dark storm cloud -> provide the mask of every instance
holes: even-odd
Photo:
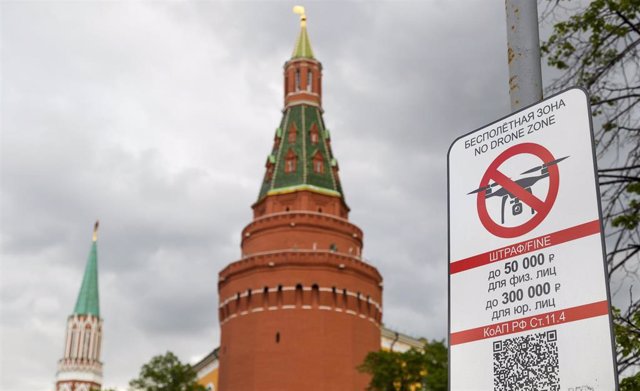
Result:
[[[80,285],[94,218],[102,218],[99,246],[101,311],[105,321],[104,351],[105,385],[124,387],[150,357],[170,349],[184,359],[200,358],[216,346],[219,337],[216,312],[218,271],[239,256],[240,229],[248,223],[282,106],[282,65],[290,55],[299,28],[290,3],[124,2],[3,3],[2,24],[2,283],[0,287],[2,348],[0,388],[7,391],[51,389],[62,348],[66,316],[71,312]],[[508,112],[503,3],[432,1],[428,2],[308,3],[309,31],[315,53],[324,66],[324,109],[353,222],[365,231],[365,256],[384,274],[384,322],[400,331],[429,338],[446,337],[446,150],[453,139]]]

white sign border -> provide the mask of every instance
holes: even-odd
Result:
[[[593,118],[588,91],[581,87],[571,87],[554,94],[544,99],[527,106],[462,135],[453,140],[447,152],[447,260],[448,264],[447,271],[447,282],[448,280],[447,293],[448,297],[447,304],[447,335],[450,343],[451,329],[451,276],[450,271],[451,265],[450,202],[450,154],[453,147],[459,140],[488,127],[527,110],[539,104],[557,97],[570,91],[577,90],[581,91],[586,97],[588,114],[592,157],[592,165],[594,172],[594,185],[597,196],[598,217],[600,224],[600,237],[602,249],[602,258],[604,271],[604,275],[608,276],[606,260],[606,245],[604,235],[604,229],[602,213],[601,196],[598,184],[599,183],[598,170],[595,148],[595,141],[593,127]],[[611,299],[609,281],[605,281],[608,310],[609,328],[611,341],[613,366],[614,372],[615,391],[619,391],[619,382],[618,375],[616,346],[613,319],[611,309]],[[449,342],[448,347],[448,390],[451,391],[451,347]]]

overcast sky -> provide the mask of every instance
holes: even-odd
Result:
[[[1,19],[1,230],[0,389],[7,391],[52,391],[57,361],[62,355],[67,316],[73,311],[90,245],[93,222],[100,217],[99,260],[101,313],[104,320],[103,358],[105,387],[124,387],[152,356],[170,350],[191,363],[211,351],[220,342],[217,315],[217,272],[240,256],[240,230],[252,219],[250,205],[255,201],[282,108],[282,65],[290,56],[300,26],[289,2],[72,2],[3,2]],[[308,27],[314,53],[324,66],[324,109],[352,220],[365,231],[365,258],[379,269],[384,278],[384,324],[398,331],[431,339],[444,339],[447,329],[446,152],[453,139],[509,113],[504,1],[430,1],[420,2],[335,2],[307,4]]]

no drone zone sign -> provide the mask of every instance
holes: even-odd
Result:
[[[457,139],[450,148],[448,158],[450,391],[591,390],[617,390],[609,300],[604,261],[604,247],[588,97],[583,90],[574,88],[556,95]]]

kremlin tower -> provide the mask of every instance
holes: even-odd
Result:
[[[253,206],[253,220],[242,230],[241,259],[226,266],[219,274],[219,317],[221,328],[221,342],[219,352],[219,390],[224,391],[321,391],[362,391],[367,387],[369,377],[356,371],[368,352],[380,350],[382,309],[382,278],[377,269],[362,259],[363,235],[362,230],[348,220],[349,211],[340,182],[338,164],[332,153],[330,135],[322,116],[322,64],[314,57],[306,27],[306,17],[301,6],[293,10],[300,15],[301,28],[291,59],[284,64],[284,107],[282,120],[276,130],[272,149],[266,160],[266,169],[257,200]]]
[[[56,381],[56,391],[81,391],[100,390],[102,381],[102,364],[100,360],[100,356],[102,333],[102,321],[99,311],[98,277],[97,260],[97,238],[98,222],[95,223],[92,246],[88,258],[81,287],[73,313],[68,317],[63,359],[59,360]]]

